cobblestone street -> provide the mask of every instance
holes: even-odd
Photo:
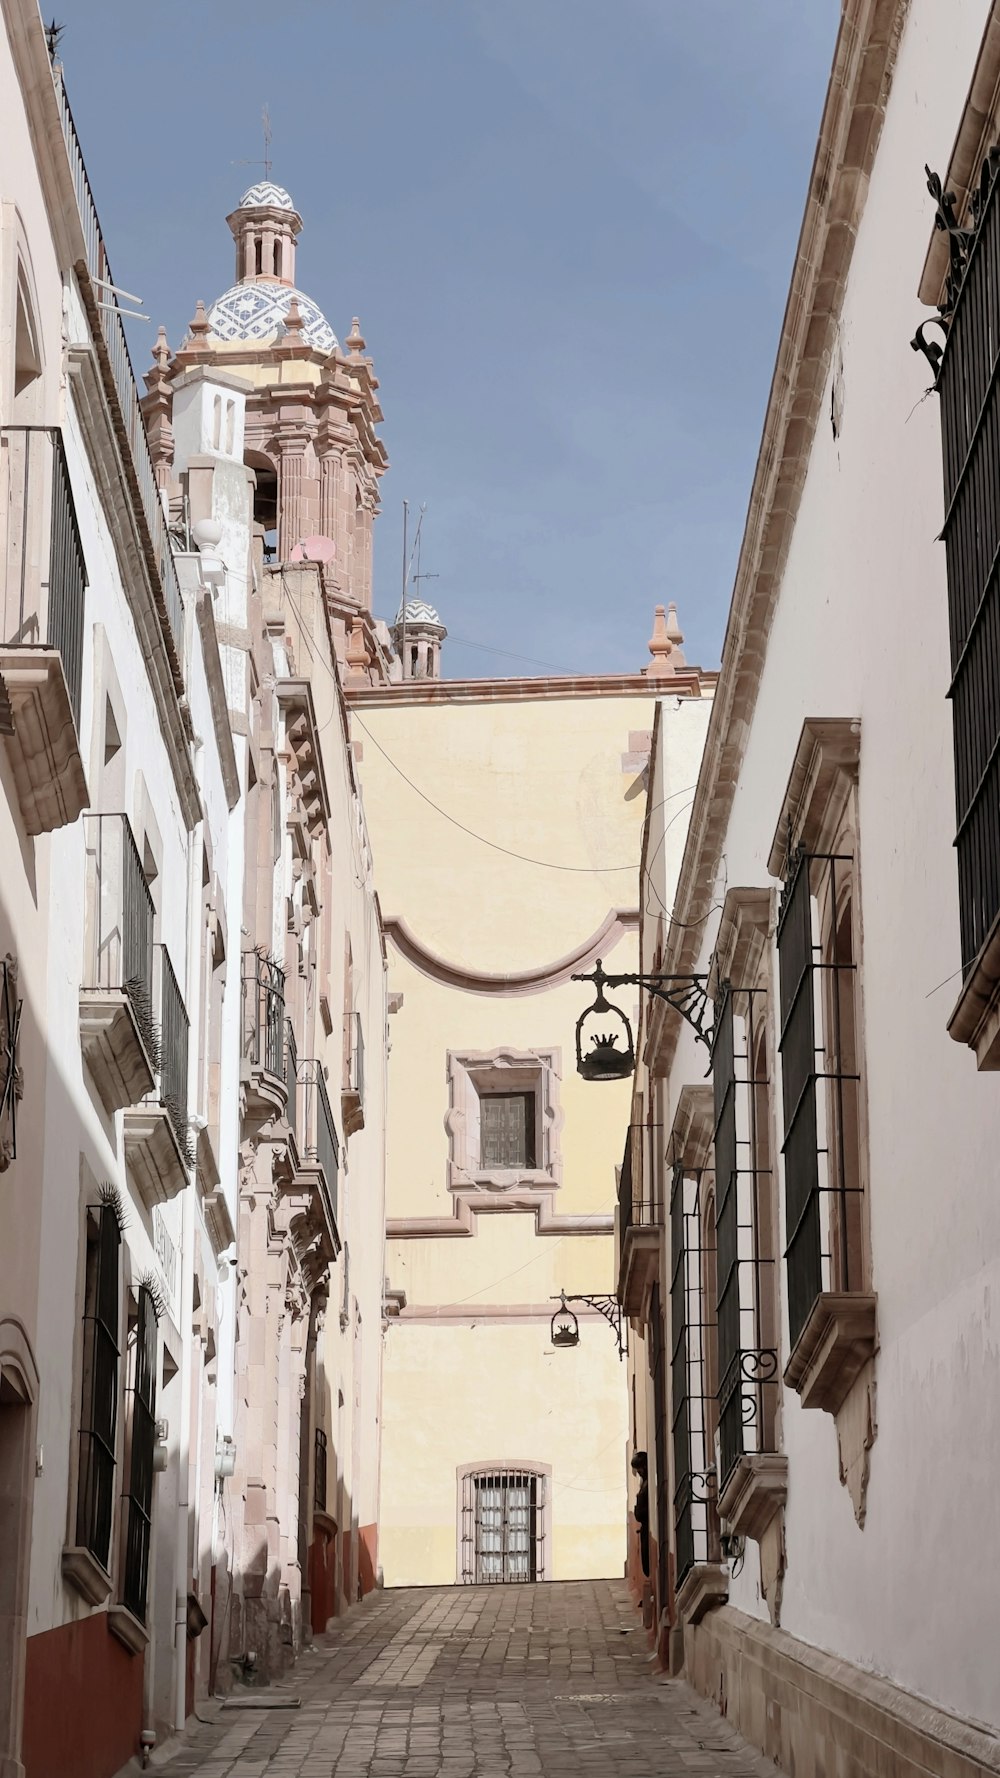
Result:
[[[645,1636],[623,1583],[602,1582],[481,1588],[405,1590],[376,1594],[303,1657],[284,1686],[231,1699],[162,1770],[177,1778],[464,1778],[568,1778],[577,1773],[612,1778],[774,1778],[776,1767],[746,1745],[722,1718],[681,1683],[653,1677]]]

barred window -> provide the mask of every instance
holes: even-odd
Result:
[[[849,856],[811,855],[801,850],[792,860],[782,900],[777,933],[780,982],[780,1051],[782,1062],[786,1220],[786,1260],[790,1338],[793,1348],[823,1292],[860,1292],[866,1288],[862,1234],[862,1191],[859,1053],[853,899],[853,861]]]
[[[483,1168],[535,1168],[535,1097],[533,1093],[490,1093],[482,1096],[480,1102],[481,1138],[481,1164]]]
[[[716,1188],[717,1300],[719,1384],[720,1494],[743,1453],[774,1451],[777,1368],[774,1231],[770,1205],[771,1161],[764,989],[736,990],[724,983],[717,1005],[712,1052]]]
[[[84,1303],[84,1323],[76,1541],[107,1570],[109,1564],[114,1498],[119,1377],[119,1284],[121,1235],[114,1207],[106,1204],[87,1209]]]
[[[678,1589],[693,1565],[714,1559],[717,1546],[717,1526],[712,1485],[714,1461],[714,1313],[706,1289],[715,1260],[704,1171],[674,1167],[671,1197],[671,1381],[675,1540]]]
[[[461,1479],[461,1522],[462,1580],[467,1584],[493,1584],[533,1582],[544,1577],[544,1522],[547,1477],[542,1473],[521,1469],[495,1468],[466,1474]]]
[[[144,1284],[130,1304],[127,1351],[128,1363],[122,1533],[123,1553],[122,1601],[140,1623],[145,1623],[146,1613],[152,1508],[157,1342],[157,1314],[153,1294]]]

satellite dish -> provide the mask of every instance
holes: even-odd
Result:
[[[336,554],[336,546],[332,540],[322,535],[312,535],[302,540],[294,546],[289,559],[293,562],[309,562],[322,563],[334,561]]]

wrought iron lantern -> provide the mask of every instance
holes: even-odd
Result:
[[[604,993],[604,984],[608,979],[598,958],[593,976],[572,978],[594,981],[597,992],[593,1002],[584,1012],[576,1024],[576,1052],[578,1072],[587,1080],[619,1080],[630,1076],[635,1066],[634,1040],[630,1023],[624,1012],[607,999]],[[609,1014],[612,1021],[610,1027],[605,1019],[602,1027],[596,1027],[595,1020]],[[584,1050],[585,1028],[587,1046]]]
[[[598,958],[592,974],[574,974],[572,980],[591,982],[597,987],[594,1001],[582,1014],[576,1025],[576,1048],[577,1070],[587,1080],[618,1080],[626,1078],[634,1071],[636,1059],[631,1024],[625,1013],[605,996],[604,987],[637,986],[669,1005],[682,1016],[695,1032],[696,1039],[710,1049],[712,1044],[707,1029],[709,1005],[705,974],[655,974],[631,973],[608,975]]]
[[[565,1292],[560,1292],[560,1308],[556,1310],[551,1321],[551,1338],[553,1346],[559,1348],[575,1347],[579,1344],[580,1338],[578,1319],[573,1311],[568,1307]]]

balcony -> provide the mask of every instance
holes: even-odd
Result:
[[[81,1044],[85,1060],[103,1106],[109,1114],[142,1101],[154,1088],[160,1059],[153,1012],[153,903],[129,820],[122,814],[84,815],[86,850],[85,955],[80,1000]]]
[[[285,973],[275,961],[260,950],[243,953],[242,966],[243,1039],[243,1085],[247,1115],[265,1122],[285,1109],[287,1097],[286,1060]]]
[[[337,1223],[337,1208],[339,1169],[339,1143],[330,1105],[322,1062],[315,1059],[299,1061],[297,1079],[297,1110],[299,1122],[298,1150],[301,1158],[296,1173],[296,1185],[309,1189],[313,1199],[313,1213],[310,1220],[317,1227],[323,1259],[328,1262],[339,1253],[341,1244]]]
[[[159,1072],[153,1088],[141,1104],[125,1110],[124,1133],[126,1165],[147,1208],[167,1202],[184,1189],[194,1159],[189,1138],[187,1102],[189,1020],[166,946],[160,946],[154,1016],[159,1028]]]
[[[345,1136],[349,1136],[364,1128],[364,1041],[360,1014],[356,1012],[345,1014],[345,1056],[347,1064],[347,1083],[342,1091],[341,1098],[342,1118]]]
[[[48,428],[8,427],[0,431],[0,508],[6,515],[0,613],[0,677],[7,687],[13,729],[6,742],[25,830],[32,837],[75,821],[90,802],[79,741],[86,569],[60,432]]]
[[[660,1260],[662,1215],[658,1206],[649,1199],[633,1196],[633,1130],[630,1126],[625,1148],[619,1183],[617,1227],[619,1258],[617,1294],[625,1316],[641,1316],[644,1312],[648,1294],[658,1275]],[[643,1182],[640,1169],[640,1190]],[[651,1189],[651,1177],[646,1188]]]

